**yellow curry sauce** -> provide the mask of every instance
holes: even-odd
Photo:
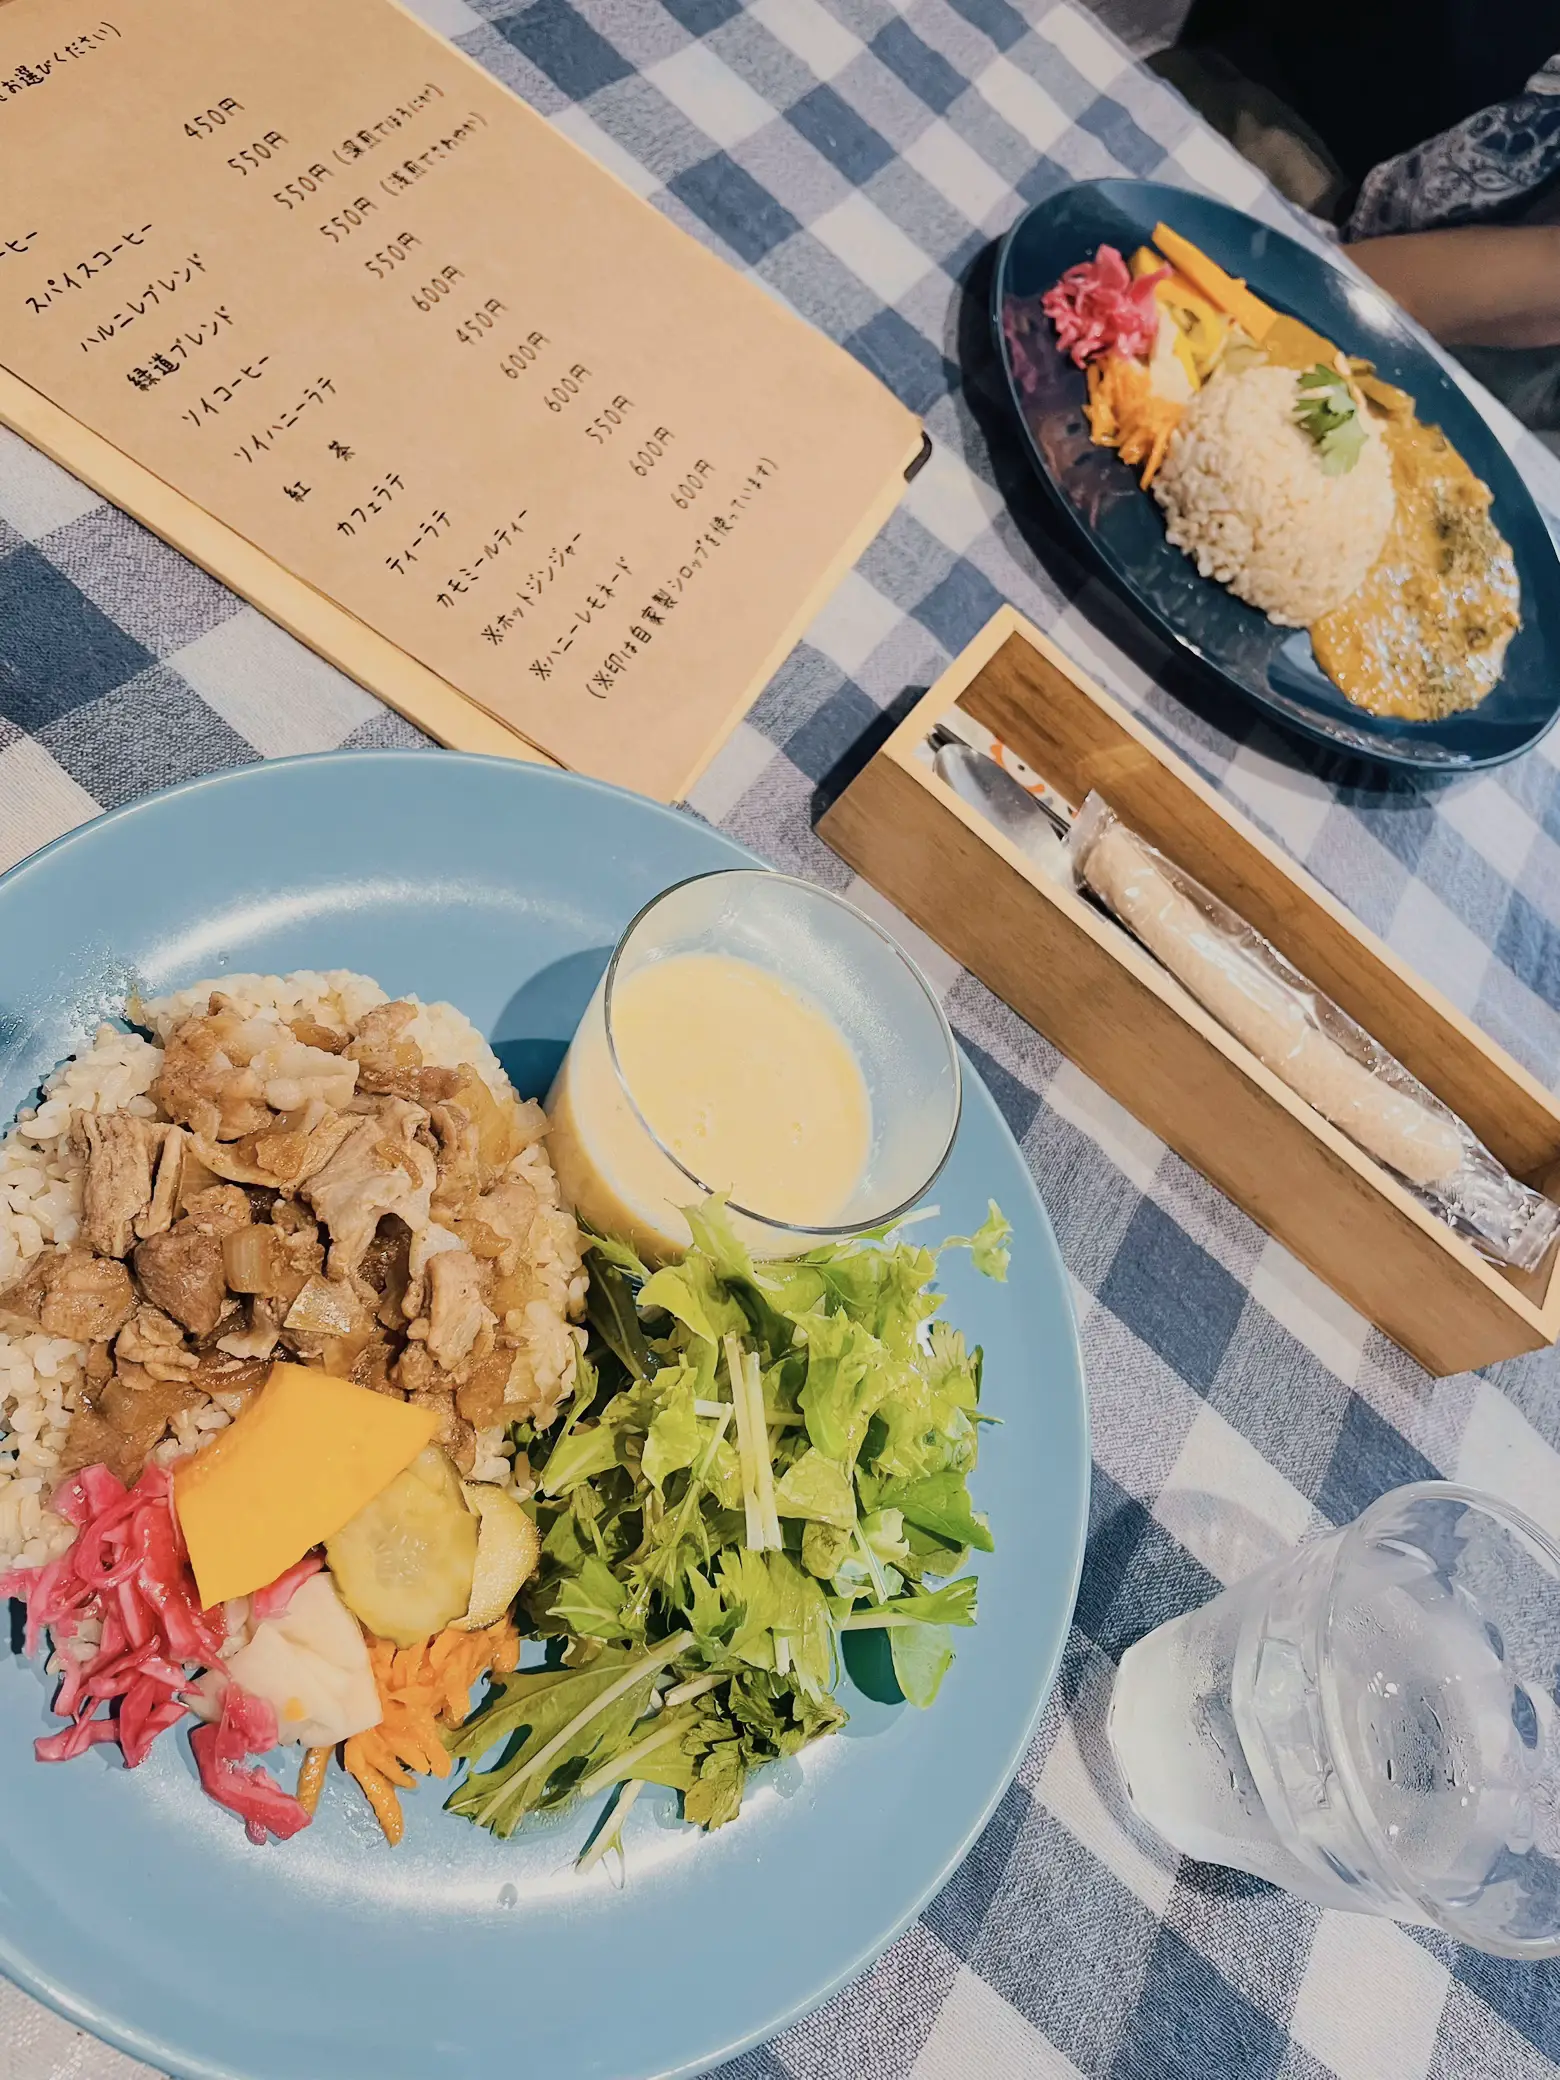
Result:
[[[1438,428],[1418,422],[1411,396],[1373,376],[1368,363],[1354,362],[1353,373],[1383,428],[1392,457],[1396,513],[1380,557],[1358,591],[1308,630],[1317,664],[1350,700],[1373,713],[1426,721],[1477,705],[1499,681],[1508,644],[1520,625],[1520,591],[1511,550],[1488,516],[1492,495]],[[1262,343],[1268,362],[1298,369],[1333,360],[1337,350],[1323,336],[1286,314],[1280,314]]]
[[[1293,316],[1281,312],[1276,314],[1261,344],[1261,352],[1269,363],[1279,367],[1307,370],[1319,362],[1332,366],[1338,350],[1332,342]]]
[[[1386,417],[1385,431],[1392,457],[1397,510],[1381,556],[1358,591],[1309,630],[1317,663],[1351,701],[1377,714],[1427,721],[1477,705],[1499,681],[1507,647],[1520,625],[1518,581],[1510,548],[1489,518],[1491,494],[1438,428],[1422,425],[1410,410]]]

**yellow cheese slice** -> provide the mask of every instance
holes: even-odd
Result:
[[[418,1456],[439,1424],[436,1411],[411,1405],[317,1370],[278,1362],[256,1401],[196,1455],[176,1465],[174,1476],[175,1505],[204,1607],[262,1588],[337,1531]]]
[[[1254,341],[1261,342],[1278,314],[1248,290],[1243,280],[1231,277],[1197,247],[1161,222],[1155,226],[1154,244],[1197,291],[1239,323]]]

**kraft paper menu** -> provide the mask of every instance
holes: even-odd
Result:
[[[683,792],[895,502],[922,439],[918,422],[868,372],[616,181],[473,63],[385,0],[8,0],[0,9],[0,415],[443,739],[494,749],[514,733],[559,762],[666,798]]]

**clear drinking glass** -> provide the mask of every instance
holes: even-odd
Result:
[[[1424,1482],[1387,1493],[1352,1525],[1308,1543],[1138,1642],[1123,1655],[1109,1711],[1109,1738],[1133,1811],[1181,1853],[1259,1874],[1313,1903],[1430,1925],[1487,1952],[1524,1959],[1560,1953],[1560,1550],[1534,1523],[1496,1499],[1450,1483]]]
[[[720,1188],[720,1180],[697,1176],[650,1128],[619,1060],[613,1037],[614,996],[641,967],[682,954],[724,954],[765,969],[832,1021],[860,1067],[870,1106],[868,1154],[847,1202],[826,1226],[801,1226],[762,1206],[730,1201],[733,1222],[758,1256],[786,1256],[887,1223],[914,1204],[939,1172],[950,1151],[960,1116],[961,1083],[958,1051],[939,1001],[919,969],[884,930],[846,900],[809,882],[761,869],[734,869],[699,877],[674,886],[648,904],[627,928],[571,1043],[548,1100],[550,1155],[567,1196],[591,1225],[633,1241],[651,1262],[662,1261],[687,1246],[690,1232],[676,1209]]]

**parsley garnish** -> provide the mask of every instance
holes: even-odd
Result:
[[[1300,376],[1294,414],[1297,425],[1317,445],[1324,474],[1335,476],[1345,474],[1355,467],[1367,439],[1353,396],[1343,375],[1319,362]]]

